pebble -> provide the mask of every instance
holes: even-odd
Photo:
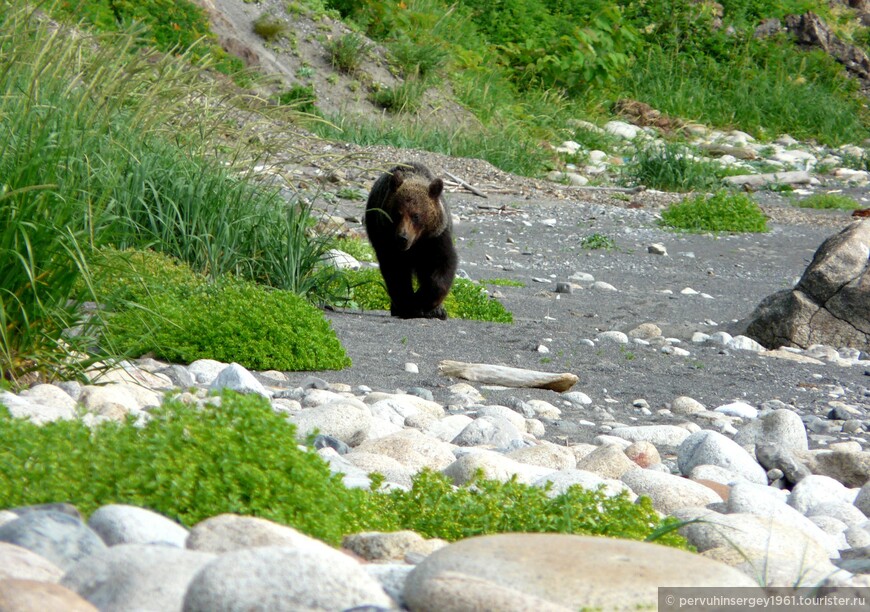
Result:
[[[436,402],[429,390],[387,393],[364,387],[334,386],[319,378],[292,390],[279,377],[261,373],[269,388],[238,365],[205,361],[173,368],[173,379],[193,381],[202,388],[227,385],[273,398],[273,407],[297,425],[301,441],[314,430],[316,451],[349,486],[369,487],[371,472],[381,473],[389,487],[410,488],[414,474],[425,468],[442,472],[460,485],[482,470],[486,477],[544,487],[552,497],[575,485],[603,490],[605,495],[649,496],[658,511],[685,520],[704,518],[680,530],[700,552],[680,564],[699,564],[737,584],[763,575],[772,585],[819,581],[863,585],[862,579],[832,565],[843,555],[859,558],[869,541],[867,512],[870,508],[870,484],[855,485],[865,453],[857,443],[831,439],[830,450],[809,451],[808,428],[828,419],[803,419],[794,408],[776,400],[757,408],[739,400],[709,410],[691,396],[675,397],[659,415],[686,419],[686,424],[622,425],[582,390],[560,393],[553,402],[515,397],[503,405],[487,404],[478,387],[464,382],[450,387],[448,405]],[[390,609],[425,595],[431,601],[509,602],[513,606],[560,610],[575,606],[567,586],[538,590],[518,579],[505,584],[487,574],[442,564],[488,549],[485,538],[517,538],[499,543],[533,554],[540,542],[518,535],[466,539],[450,545],[411,533],[349,535],[344,547],[372,564],[366,565],[286,526],[253,517],[219,514],[187,530],[169,518],[139,507],[111,504],[97,509],[85,525],[68,505],[0,512],[0,586],[16,579],[20,597],[67,597],[66,609],[130,609],[158,605],[160,609],[217,610],[264,605],[279,611],[318,606],[324,609]],[[74,418],[82,404],[101,414],[144,414],[161,400],[162,391],[116,382],[103,387],[40,385],[20,395],[3,392],[0,401],[14,409],[15,416],[41,424],[61,418]],[[612,585],[624,579],[636,580],[636,565],[646,563],[648,545],[576,536],[550,536],[548,554],[587,551],[551,573],[554,584],[570,584],[583,575],[604,603],[617,592]],[[540,439],[562,420],[563,409],[584,410],[598,429],[594,444],[555,444]],[[626,333],[613,330],[600,334],[597,340],[663,339],[661,329],[647,322]],[[860,418],[842,398],[844,391],[831,388],[832,410]],[[631,570],[618,564],[617,548],[634,544]],[[214,400],[192,392],[185,401],[205,406]],[[578,572],[576,563],[595,558],[596,571]],[[725,539],[705,524],[737,529]],[[647,401],[634,401],[633,409],[654,415]],[[727,344],[732,339],[717,331],[707,341]],[[792,488],[791,493],[767,484],[769,477]],[[496,566],[503,557],[489,555],[488,564]],[[593,579],[607,567],[608,580]],[[837,359],[858,358],[840,351]],[[796,551],[806,555],[800,569]],[[80,405],[65,389],[78,393]]]

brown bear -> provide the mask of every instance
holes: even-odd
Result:
[[[444,183],[424,165],[412,162],[399,165],[379,177],[373,185],[366,206],[365,224],[369,239],[375,251],[391,302],[391,315],[403,318],[448,318],[442,304],[452,285],[458,264],[458,257],[453,243],[451,216],[442,198]],[[414,291],[411,277],[416,277],[418,288]]]

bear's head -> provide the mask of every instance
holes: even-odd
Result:
[[[439,236],[448,228],[449,217],[441,198],[444,186],[443,181],[439,178],[428,180],[421,176],[412,174],[407,176],[399,172],[394,172],[392,179],[392,204],[391,209],[396,228],[395,236],[398,246],[403,250],[409,250],[418,239],[424,236]]]

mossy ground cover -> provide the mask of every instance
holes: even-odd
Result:
[[[173,400],[152,411],[144,427],[108,422],[90,429],[79,421],[61,421],[40,426],[11,418],[0,408],[0,508],[66,501],[87,515],[106,503],[124,503],[151,509],[189,526],[222,512],[256,516],[285,524],[337,546],[344,535],[361,531],[412,529],[427,537],[440,537],[451,541],[476,535],[504,532],[548,532],[577,533],[640,539],[654,537],[674,521],[661,521],[647,498],[635,504],[623,496],[608,498],[599,491],[588,491],[575,487],[551,499],[545,490],[517,483],[479,480],[470,485],[456,488],[441,474],[424,472],[416,477],[410,490],[385,493],[346,488],[317,455],[299,448],[294,428],[262,398],[228,392],[217,398],[219,405],[197,408]],[[686,541],[671,531],[658,538],[657,542],[686,548]]]

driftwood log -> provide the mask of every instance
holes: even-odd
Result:
[[[469,363],[447,360],[439,362],[439,373],[445,376],[450,376],[481,383],[515,387],[541,388],[562,392],[569,390],[572,386],[578,382],[578,377],[570,373],[553,373],[486,364]]]

